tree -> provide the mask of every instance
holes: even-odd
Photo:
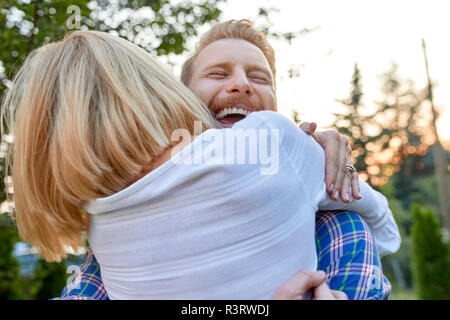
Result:
[[[349,136],[353,151],[352,155],[356,160],[356,167],[364,179],[369,179],[372,185],[377,186],[384,185],[395,172],[402,171],[400,176],[411,177],[412,171],[420,171],[423,167],[422,159],[427,153],[432,141],[428,140],[430,119],[427,111],[426,90],[417,90],[412,80],[401,78],[398,73],[398,65],[392,64],[390,69],[379,77],[382,81],[381,92],[383,96],[382,100],[375,103],[375,110],[370,112],[366,111],[362,102],[361,73],[356,63],[352,79],[350,97],[344,100],[338,100],[348,109],[342,114],[335,113],[335,120],[333,127],[343,134]],[[411,182],[405,184],[412,186]],[[406,165],[401,165],[407,160]]]
[[[355,63],[351,84],[351,90],[348,98],[340,101],[345,107],[343,114],[334,113],[335,119],[333,126],[341,133],[349,137],[352,149],[352,156],[356,161],[355,165],[362,178],[366,178],[388,198],[390,207],[399,226],[402,239],[402,246],[396,254],[383,259],[383,263],[387,263],[385,270],[389,273],[394,274],[400,287],[410,287],[412,283],[412,272],[410,264],[412,241],[411,232],[412,220],[410,212],[411,203],[415,200],[435,207],[436,200],[435,183],[433,176],[433,163],[429,146],[434,142],[429,137],[430,119],[428,109],[426,89],[416,89],[413,81],[400,78],[397,64],[392,64],[389,70],[380,76],[382,99],[374,104],[374,110],[369,113],[363,103],[363,92],[361,82],[361,72]]]
[[[422,38],[422,45],[424,53],[426,74],[427,76],[428,87],[427,94],[427,99],[430,103],[432,116],[431,126],[433,129],[435,140],[433,147],[433,155],[435,166],[435,172],[438,183],[438,187],[440,212],[443,217],[444,223],[447,229],[450,230],[450,207],[447,178],[448,176],[448,153],[443,148],[439,136],[437,128],[437,122],[440,115],[434,104],[433,97],[433,87],[430,76],[426,48],[425,40]]]
[[[352,155],[355,160],[354,166],[362,176],[367,174],[367,164],[365,160],[368,154],[368,150],[366,148],[366,144],[376,139],[368,136],[365,129],[370,122],[370,118],[362,114],[361,110],[365,108],[363,104],[363,95],[361,79],[361,73],[356,62],[355,64],[351,84],[351,91],[349,97],[343,100],[337,100],[346,107],[346,113],[334,113],[335,120],[332,125],[337,130],[342,134],[349,137],[352,150]]]
[[[0,97],[8,82],[8,79],[21,64],[28,53],[32,50],[46,43],[60,39],[68,31],[75,29],[94,29],[114,33],[139,45],[148,51],[157,55],[180,54],[186,50],[186,42],[196,34],[199,26],[216,21],[221,12],[216,5],[226,0],[208,0],[184,1],[177,4],[171,4],[169,0],[123,0],[107,1],[103,0],[91,1],[84,0],[68,1],[25,1],[3,0],[0,15],[0,24],[2,28],[0,34],[0,72],[3,64],[3,75],[0,75]]]
[[[431,143],[426,138],[429,134],[429,119],[427,110],[426,89],[416,89],[414,81],[407,79],[402,79],[398,72],[398,65],[394,63],[389,70],[380,76],[382,83],[381,91],[383,95],[383,99],[377,103],[377,108],[371,117],[376,125],[378,131],[374,138],[376,143],[366,146],[373,151],[371,157],[367,159],[375,166],[381,167],[377,175],[382,179],[372,179],[380,184],[387,182],[385,181],[397,171],[401,177],[411,177],[415,171],[421,171],[420,161],[427,153]],[[409,163],[403,163],[407,158]]]
[[[413,246],[412,255],[414,282],[418,296],[422,299],[450,299],[450,247],[448,243],[444,243],[441,230],[441,226],[438,220],[430,209],[423,209],[414,203],[412,212],[413,216],[413,223],[412,232]]]
[[[67,276],[67,268],[64,262],[57,263],[53,262],[48,262],[42,259],[39,259],[37,268],[32,278],[33,282],[33,289],[31,293],[31,298],[38,300],[46,300],[57,297],[61,295],[62,290],[66,284]]]

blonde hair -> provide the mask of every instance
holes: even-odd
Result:
[[[12,178],[14,190],[15,212],[19,233],[22,239],[39,248],[43,257],[50,261],[58,261],[65,256],[68,248],[76,250],[84,244],[82,233],[88,229],[88,215],[81,210],[86,201],[111,195],[125,188],[128,182],[169,146],[174,144],[169,140],[174,129],[183,128],[194,134],[194,121],[201,121],[205,129],[216,127],[214,118],[200,100],[186,87],[144,50],[126,40],[106,33],[94,31],[76,31],[67,35],[59,42],[48,44],[33,51],[28,57],[16,75],[2,105],[2,117],[9,121],[10,131],[14,137],[12,156],[7,165],[7,174],[12,160]],[[2,127],[3,137],[7,131]]]
[[[275,54],[274,50],[268,41],[264,33],[254,28],[253,23],[245,19],[240,20],[231,20],[221,23],[216,24],[206,33],[205,33],[197,44],[194,52],[192,56],[184,62],[181,72],[181,81],[188,87],[192,74],[192,68],[196,58],[201,51],[210,44],[218,40],[227,39],[239,39],[247,41],[259,48],[267,59],[273,75],[274,87],[275,87],[276,72],[275,61]]]

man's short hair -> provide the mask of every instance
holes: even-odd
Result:
[[[231,20],[221,23],[216,23],[208,32],[203,35],[198,43],[192,56],[186,60],[182,67],[181,76],[181,81],[188,87],[192,74],[192,67],[198,54],[206,47],[210,44],[218,40],[227,39],[240,39],[248,41],[257,47],[262,51],[268,62],[272,72],[275,88],[275,78],[276,74],[275,61],[275,54],[264,33],[254,28],[253,23],[248,20],[245,19],[241,20]]]

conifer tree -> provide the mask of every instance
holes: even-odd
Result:
[[[421,299],[450,299],[450,248],[448,243],[444,243],[441,230],[441,224],[429,208],[423,209],[414,203],[412,210],[413,217],[412,238],[413,242],[412,257],[414,283],[417,294]]]

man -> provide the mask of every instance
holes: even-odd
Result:
[[[264,35],[255,29],[248,20],[226,22],[215,25],[200,41],[193,55],[183,65],[181,79],[209,108],[223,127],[230,127],[251,112],[263,110],[276,110],[275,78],[276,74],[274,52]],[[351,299],[387,299],[391,288],[389,283],[382,273],[378,252],[385,254],[395,252],[400,244],[395,230],[386,230],[378,226],[373,230],[354,212],[318,212],[316,222],[316,239],[318,258],[318,269],[326,272],[327,284],[322,273],[313,273],[301,271],[282,286],[275,295],[275,299],[303,299],[309,290],[313,290],[313,297],[317,299],[343,299],[347,297]],[[315,139],[324,147],[327,159],[326,170],[326,186],[330,197],[335,200],[341,199],[346,203],[360,198],[357,172],[345,170],[346,166],[352,169],[347,139],[333,132],[314,133]],[[107,299],[107,293],[101,281],[100,268],[90,250],[88,258],[79,276],[81,283],[75,290],[69,286],[64,289],[61,299]],[[301,128],[312,134],[315,128],[314,124],[309,128],[304,124]],[[374,232],[376,247],[371,236]]]

